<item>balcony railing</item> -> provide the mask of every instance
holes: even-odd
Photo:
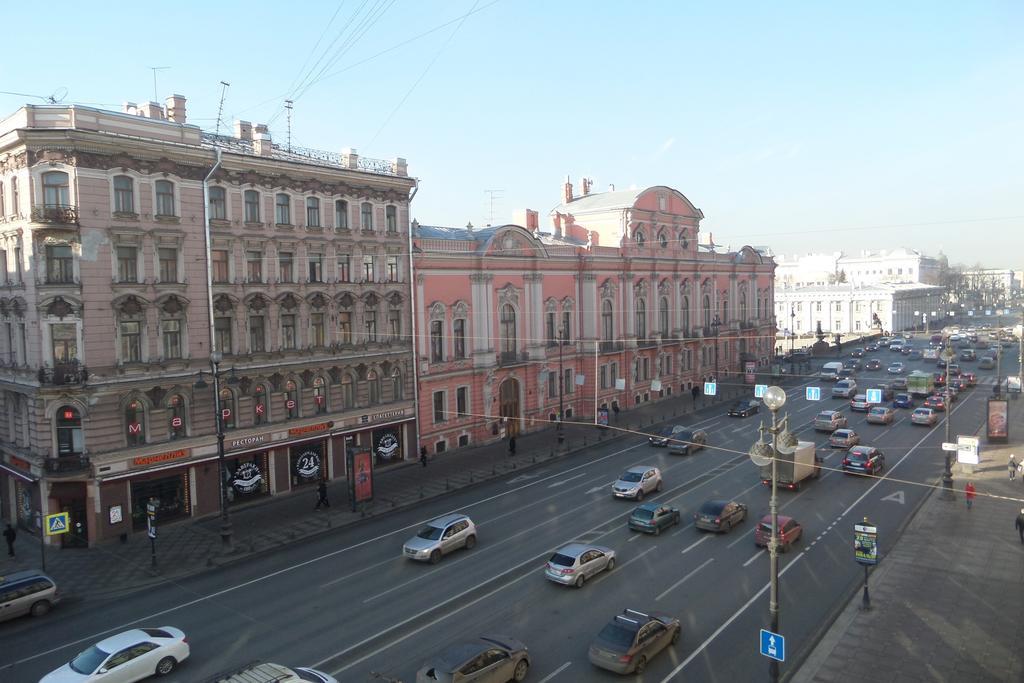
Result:
[[[653,338],[639,338],[636,340],[638,348],[648,348],[653,347],[657,345],[657,339]]]
[[[87,368],[76,361],[57,363],[52,367],[41,367],[38,372],[38,376],[40,384],[47,385],[62,386],[83,384],[87,381],[89,376]]]
[[[529,358],[529,354],[525,352],[511,351],[502,351],[498,356],[498,365],[503,367],[508,366],[522,364],[528,362]]]
[[[601,353],[605,353],[618,352],[624,350],[624,342],[620,341],[601,341],[599,345],[599,349]]]
[[[90,466],[90,461],[88,456],[84,454],[80,454],[51,458],[46,458],[44,462],[44,466],[47,473],[54,474],[76,474],[88,470]]]
[[[78,225],[78,214],[76,206],[62,206],[38,205],[31,208],[31,219],[33,222],[57,224],[72,225]]]

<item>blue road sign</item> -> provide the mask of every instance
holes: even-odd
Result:
[[[806,400],[813,401],[817,401],[821,400],[821,388],[808,386],[806,389],[805,394]]]
[[[767,657],[777,660],[781,662],[785,661],[785,639],[781,634],[777,634],[761,628],[760,633],[760,654]]]
[[[65,512],[48,515],[45,517],[46,535],[57,535],[69,532],[69,514]]]
[[[704,394],[710,396],[715,396],[717,393],[717,382],[704,382]]]
[[[867,389],[866,392],[866,399],[868,403],[882,403],[882,390],[878,389]]]
[[[761,398],[765,395],[768,385],[762,384],[757,384],[754,388],[754,396],[757,398]]]

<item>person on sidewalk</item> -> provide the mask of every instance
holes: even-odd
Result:
[[[427,468],[427,450],[425,446],[421,446],[420,453],[420,460],[422,467]]]
[[[509,455],[511,457],[515,456],[516,452],[516,440],[514,436],[510,436],[508,441],[508,445]]]
[[[1024,544],[1024,508],[1022,508],[1015,521],[1015,527],[1018,531],[1020,538],[1022,544]]]
[[[1016,475],[1018,464],[1013,453],[1011,455],[1008,462],[1009,477],[1010,481],[1014,480]]]
[[[7,544],[9,557],[15,557],[14,544],[17,534],[16,530],[9,524],[7,524],[3,534]]]
[[[331,506],[327,497],[327,489],[325,481],[321,481],[318,486],[317,493],[318,491],[318,500],[314,509],[315,511],[320,509],[321,505],[323,505],[328,508]]]
[[[968,510],[972,509],[973,503],[976,493],[976,491],[973,482],[968,482],[965,488],[965,496],[967,508]]]

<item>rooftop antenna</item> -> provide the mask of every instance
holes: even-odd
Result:
[[[162,70],[166,70],[171,67],[165,66],[160,67],[148,67],[153,73],[153,78],[154,94],[153,101],[158,102],[159,100],[157,82],[157,72]]]
[[[67,88],[62,86],[56,90],[48,97],[46,99],[49,104],[57,104],[61,102],[66,96],[68,92]]]
[[[291,141],[292,117],[293,101],[288,98],[285,102],[285,107],[287,111],[287,151],[291,153]]]
[[[494,216],[495,200],[502,200],[504,189],[492,189],[490,190],[484,190],[484,193],[488,195],[489,211],[489,218],[488,225],[494,225]]]
[[[215,134],[218,136],[222,118],[223,106],[225,100],[227,87],[230,87],[230,83],[221,80],[222,90],[216,122]]]

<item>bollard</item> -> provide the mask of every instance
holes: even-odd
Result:
[[[532,463],[536,463],[536,455],[532,455],[531,457],[531,461]]]
[[[554,450],[553,448],[549,450],[549,459],[554,457]]]
[[[496,466],[492,464],[492,476],[495,476],[496,474]]]
[[[420,486],[419,489],[419,498],[422,499],[424,498],[424,490],[422,486]]]
[[[517,469],[517,464],[514,460],[511,464],[511,469]]]
[[[446,478],[445,483],[445,491],[450,490],[450,484],[448,478]]]
[[[472,471],[471,470],[469,477],[469,482],[472,483],[474,482],[474,475]]]
[[[587,440],[585,435],[583,438],[583,447],[585,448],[587,444]]]

